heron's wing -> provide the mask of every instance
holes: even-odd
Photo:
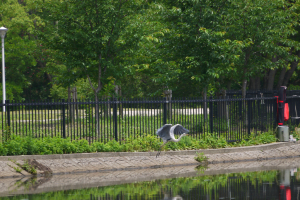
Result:
[[[172,124],[165,124],[164,126],[157,130],[156,134],[165,141],[169,140],[170,138],[170,130],[172,126]]]
[[[173,134],[180,135],[184,133],[188,133],[189,131],[189,130],[185,128],[181,125],[179,124],[175,124],[177,125],[172,126],[170,131],[172,135]]]

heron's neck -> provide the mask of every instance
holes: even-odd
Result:
[[[184,134],[180,135],[180,137],[178,139],[174,139],[174,142],[179,142],[184,135],[185,137],[185,134]]]

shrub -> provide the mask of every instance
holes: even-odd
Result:
[[[2,143],[0,143],[0,155],[6,156],[8,152],[7,147],[6,149]]]
[[[24,149],[25,142],[25,138],[21,138],[20,136],[12,136],[12,138],[6,142],[3,143],[5,147],[6,147],[8,151],[7,150],[7,155],[26,155],[27,153],[26,149]]]
[[[90,145],[87,140],[74,140],[72,141],[68,138],[64,139],[60,137],[54,137],[34,138],[30,136],[23,137],[12,135],[10,139],[0,144],[0,156],[13,155],[28,155],[61,154],[80,153],[99,152],[133,152],[137,151],[141,152],[150,151],[158,151],[163,142],[156,136],[144,134],[143,136],[139,136],[136,138],[130,137],[122,144],[114,140],[112,140],[105,144],[101,142],[96,142]],[[228,144],[225,138],[216,134],[207,134],[200,139],[196,139],[188,136],[183,137],[178,143],[170,142],[163,148],[166,150],[189,150],[196,149],[219,148],[224,148],[228,146],[246,146],[276,142],[276,137],[272,132],[268,132],[258,135],[252,134],[245,140],[238,142]]]
[[[92,145],[96,152],[104,152],[104,148],[105,144],[100,142],[96,142],[92,144]]]

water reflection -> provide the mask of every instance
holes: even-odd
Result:
[[[295,168],[288,170],[289,169],[283,170],[281,170],[279,174],[280,174],[280,178],[279,193],[280,199],[284,199],[288,200],[292,199],[291,188],[291,177],[293,177],[297,171],[297,168]],[[296,187],[297,191],[297,200],[299,199],[299,189],[300,188]]]
[[[41,193],[35,188],[47,188],[47,184],[51,184],[51,179],[38,186],[38,179],[32,179],[26,182],[27,185],[21,184],[25,188],[23,191],[17,190],[13,191],[0,198],[1,199],[64,199],[117,200],[207,200],[285,200],[300,200],[300,175],[299,168],[295,167],[290,167],[285,169],[262,171],[251,171],[240,173],[227,173],[215,175],[207,174],[212,172],[208,169],[204,172],[197,171],[194,173],[185,177],[158,179],[140,182],[137,181],[125,184],[106,186],[98,186],[82,189],[66,189],[62,190],[58,187],[53,187],[53,191],[49,191]],[[19,188],[21,185],[14,185],[15,188]],[[132,175],[137,171],[131,171]],[[82,178],[87,175],[82,174]],[[169,169],[160,169],[166,171]],[[119,172],[119,175],[123,173]]]
[[[163,200],[182,200],[184,199],[180,196],[179,195],[175,196],[170,196],[167,194],[165,194]]]

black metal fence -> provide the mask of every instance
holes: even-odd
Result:
[[[256,98],[271,97],[278,96],[278,90],[250,90],[246,91],[246,97]],[[223,93],[221,92],[218,94],[227,94],[225,95],[231,97],[229,98],[240,97],[241,99],[242,95],[242,91],[240,90],[227,90],[226,92],[224,91]],[[300,90],[286,90],[286,95],[289,96],[300,95]]]
[[[253,98],[229,98],[228,95],[226,99],[209,99],[205,100],[197,98],[191,99],[178,99],[174,98],[170,101],[163,98],[157,99],[135,99],[131,100],[121,99],[103,99],[97,102],[88,100],[86,101],[67,102],[63,100],[57,101],[46,101],[37,103],[8,101],[0,106],[6,106],[6,112],[0,112],[1,121],[0,136],[3,139],[7,133],[11,133],[22,136],[44,137],[48,136],[52,137],[56,136],[65,138],[70,136],[71,140],[78,139],[85,139],[91,142],[97,141],[106,142],[113,139],[121,142],[131,137],[143,136],[144,133],[149,134],[155,134],[157,129],[166,124],[181,124],[185,127],[190,130],[190,135],[195,138],[201,138],[210,133],[215,133],[219,136],[222,135],[229,141],[235,141],[240,140],[248,136],[251,132],[258,133],[266,131],[276,128],[276,118],[277,106],[275,97]],[[287,102],[290,103],[290,115],[294,117],[298,116],[300,105],[296,105],[298,104],[300,97],[298,96],[287,97]],[[299,120],[295,117],[290,123],[298,124]]]

